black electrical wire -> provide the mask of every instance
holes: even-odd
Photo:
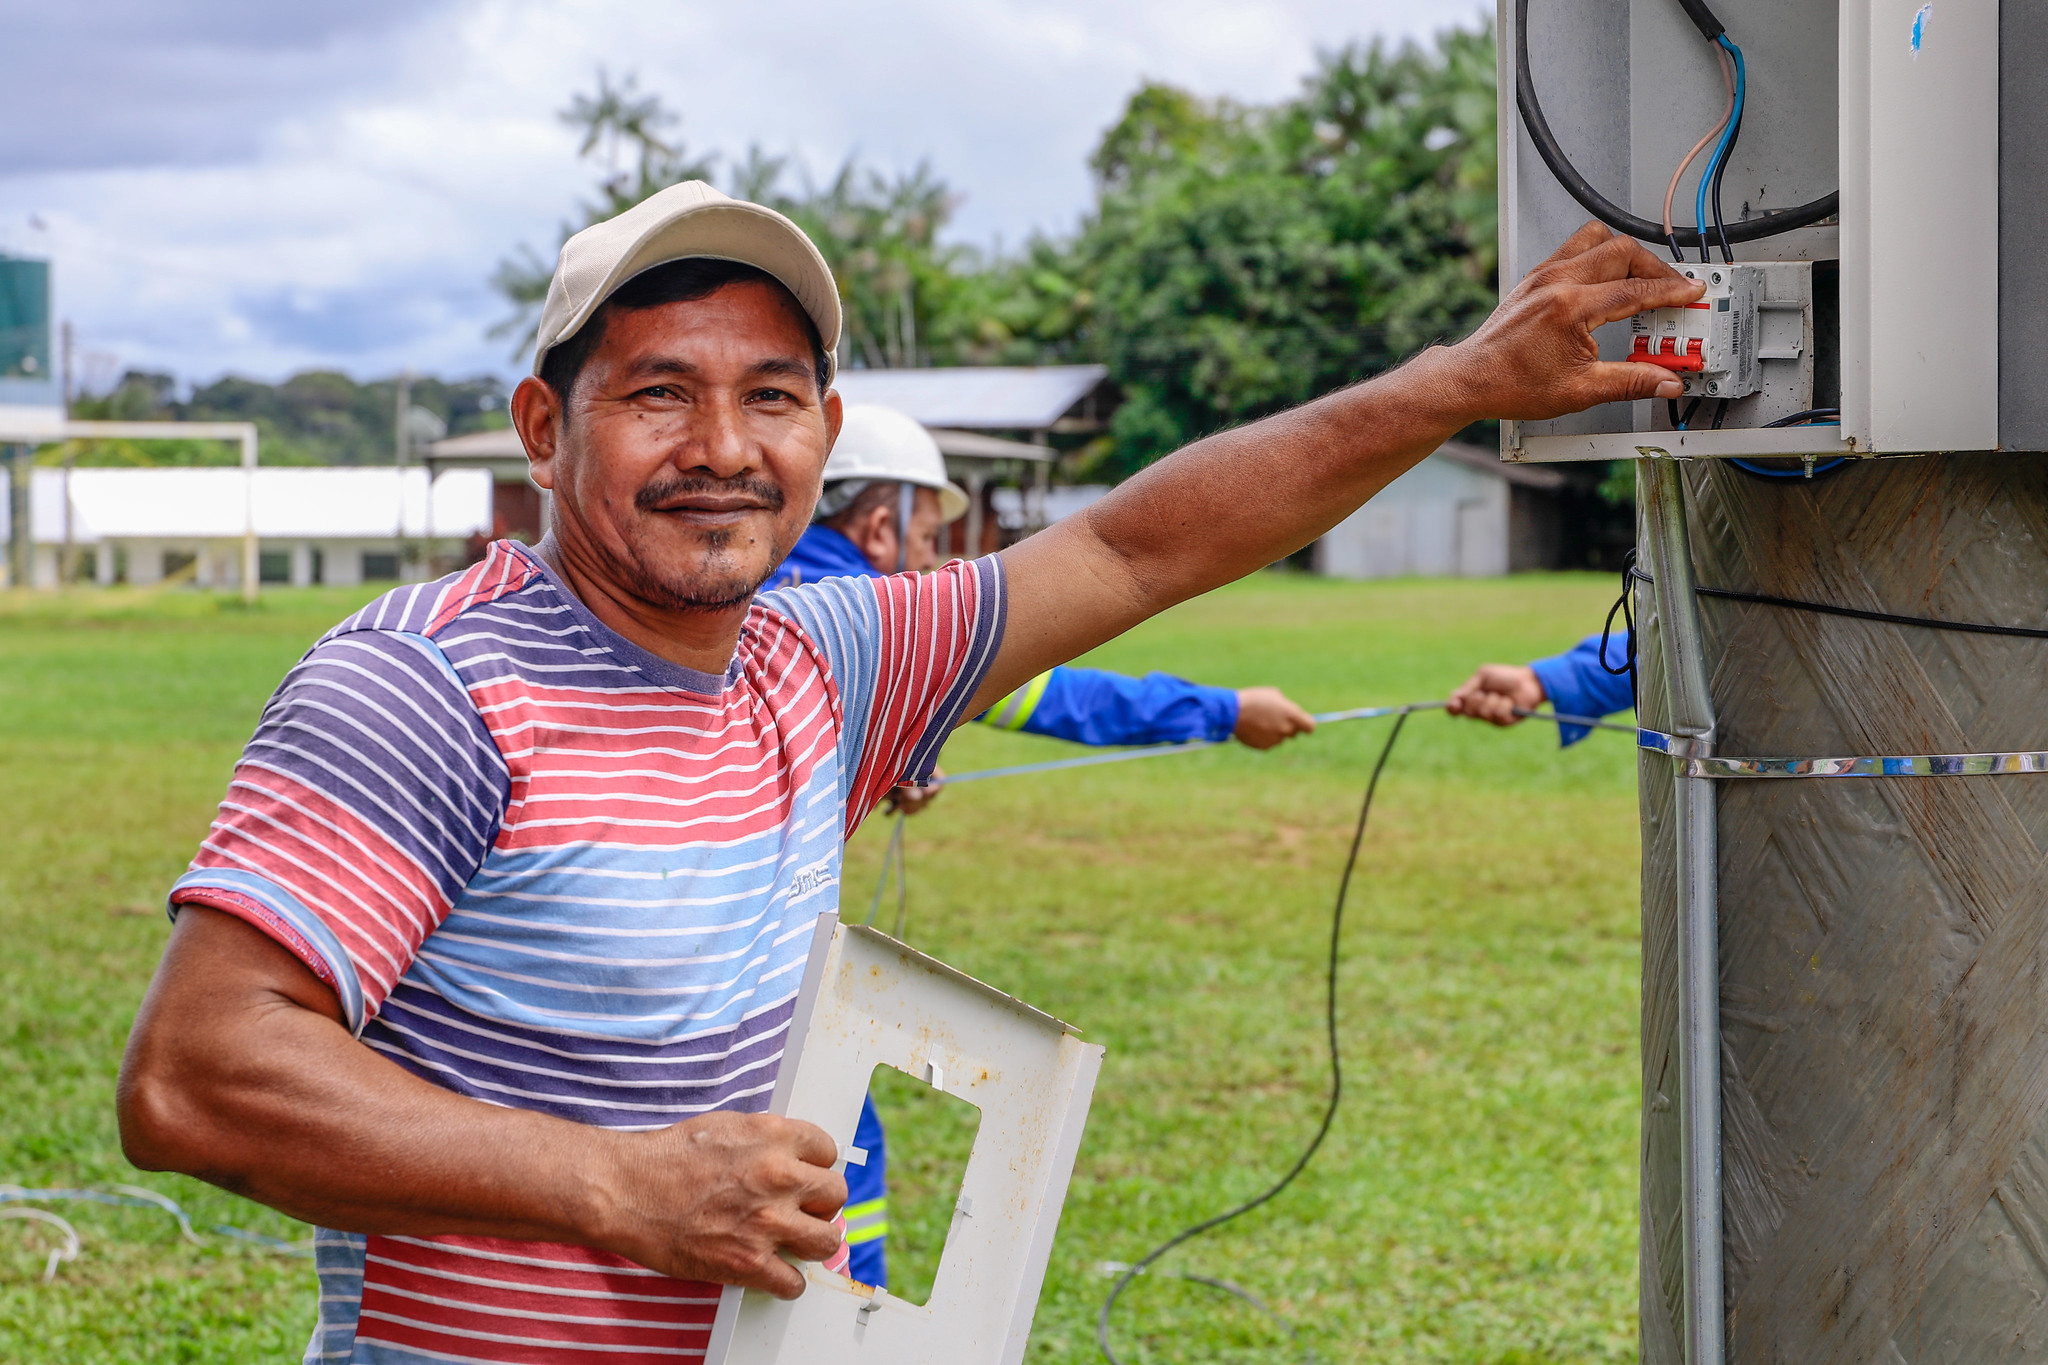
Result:
[[[1725,151],[1715,167],[1711,187],[1713,221],[1724,264],[1732,264],[1734,260],[1729,235],[1723,219],[1722,198],[1722,180],[1727,166],[1732,159],[1739,141],[1746,110],[1739,104],[1735,114],[1734,126]]]
[[[1635,216],[1608,200],[1575,167],[1549,127],[1535,90],[1528,52],[1528,0],[1515,0],[1515,71],[1517,108],[1534,147],[1554,177],[1589,213],[1613,229],[1646,242],[1661,243],[1668,240],[1661,224]],[[1727,243],[1756,241],[1826,220],[1839,212],[1839,191],[1835,191],[1795,208],[1770,211],[1725,229]],[[1712,41],[1721,31],[1718,20],[1697,0],[1680,0],[1688,15]],[[1685,245],[1704,247],[1709,238],[1696,227],[1690,231],[1675,228],[1671,235]]]
[[[2048,639],[2048,629],[1965,622],[1881,612],[1730,589],[1696,586],[1694,591],[1701,596],[1911,627],[2030,639]],[[1650,575],[1631,564],[1629,574],[1638,582],[1655,583]]]
[[[1131,1281],[1172,1250],[1271,1201],[1291,1185],[1307,1167],[1331,1131],[1342,1096],[1342,1070],[1338,1026],[1338,988],[1342,928],[1346,902],[1378,784],[1408,718],[1408,709],[1396,714],[1394,723],[1373,765],[1334,901],[1327,959],[1325,1019],[1331,1078],[1329,1099],[1317,1131],[1288,1170],[1260,1194],[1177,1233],[1121,1272],[1105,1299],[1098,1315],[1097,1344],[1108,1365],[1124,1365],[1108,1341],[1112,1310]],[[1232,1285],[1215,1286],[1246,1297]],[[1199,1284],[1211,1282],[1188,1275]]]
[[[1764,429],[1787,427],[1811,423],[1821,424],[1826,419],[1840,420],[1840,409],[1831,407],[1805,410],[1785,416],[1764,424]]]
[[[1808,479],[1843,469],[1850,463],[1847,456],[1834,456],[1810,465],[1803,462],[1772,465],[1748,458],[1731,458],[1728,463],[1745,473],[1769,480]],[[1820,408],[1797,412],[1764,424],[1762,429],[1781,428],[1807,424],[1823,425],[1839,421],[1839,408]]]
[[[1637,551],[1631,548],[1625,556],[1622,574],[1622,588],[1616,603],[1611,607],[1603,624],[1598,661],[1603,670],[1611,676],[1627,675],[1630,681],[1632,704],[1640,709],[1640,701],[1637,674],[1637,637],[1633,615],[1633,588],[1635,580],[1650,581],[1636,570]],[[1608,646],[1616,613],[1622,614],[1627,639],[1624,662],[1618,667],[1608,663]]]
[[[1726,29],[1703,0],[1679,0],[1679,4],[1709,43],[1715,42]]]

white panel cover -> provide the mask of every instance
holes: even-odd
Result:
[[[705,1357],[707,1365],[804,1365],[855,1360],[896,1365],[1014,1365],[1022,1359],[1103,1050],[1080,1041],[1066,1025],[872,929],[841,924],[828,912],[821,920],[770,1111],[815,1122],[848,1147],[875,1066],[891,1065],[981,1109],[981,1120],[929,1301],[919,1307],[805,1262],[806,1292],[793,1302],[728,1287]]]

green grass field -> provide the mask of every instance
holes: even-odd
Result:
[[[1233,1279],[1283,1308],[1321,1361],[1529,1365],[1635,1359],[1637,917],[1634,764],[1626,739],[1604,734],[1560,753],[1554,731],[1529,724],[1508,733],[1429,714],[1411,720],[1385,780],[1354,888],[1342,983],[1346,1104],[1317,1163],[1277,1202],[1174,1255],[1168,1266]],[[1226,750],[959,787],[908,826],[909,940],[1073,1022],[1109,1050],[1036,1323],[1034,1362],[1090,1361],[1105,1260],[1132,1260],[1169,1233],[1261,1189],[1312,1132],[1326,1093],[1321,984],[1330,902],[1367,768],[1387,721],[1341,725],[1269,755]],[[133,1172],[120,1156],[111,1106],[125,1032],[168,930],[157,905],[203,834],[234,758],[282,670],[360,595],[274,591],[254,610],[196,593],[0,597],[0,1184],[138,1183],[178,1198],[197,1219],[293,1236],[288,1220],[193,1181]],[[1613,590],[1605,576],[1356,585],[1265,575],[1177,610],[1101,651],[1092,661],[1132,671],[1166,669],[1229,685],[1276,682],[1315,709],[1440,697],[1479,661],[1549,653],[1597,625]],[[309,1263],[215,1239],[192,1247],[164,1215],[70,1204],[85,1253],[43,1285],[46,1230],[0,1221],[0,1362],[296,1361],[312,1321]],[[1285,1361],[1286,1336],[1225,1295],[1163,1276],[1135,1284],[1118,1312],[1117,1341],[1129,1361]],[[918,1197],[943,1162],[923,1159],[914,1123],[890,1139],[906,1256],[936,1240]],[[953,772],[1069,752],[1056,742],[967,728],[946,750]],[[889,825],[877,817],[849,850],[845,912],[864,917]]]

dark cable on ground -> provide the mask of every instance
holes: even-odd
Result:
[[[1131,1281],[1172,1250],[1269,1202],[1289,1187],[1310,1163],[1331,1130],[1342,1096],[1342,1073],[1337,995],[1341,957],[1341,932],[1348,893],[1379,782],[1410,713],[1406,707],[1396,714],[1395,722],[1374,763],[1338,887],[1333,909],[1326,972],[1326,1029],[1330,1059],[1331,1083],[1329,1100],[1316,1132],[1288,1171],[1258,1195],[1179,1232],[1121,1272],[1104,1301],[1098,1317],[1097,1340],[1101,1354],[1112,1365],[1124,1365],[1109,1343],[1109,1328],[1114,1307]],[[1258,1302],[1258,1306],[1277,1319],[1280,1315]],[[1304,1359],[1314,1358],[1305,1349]]]
[[[1342,1078],[1336,997],[1344,910],[1379,782],[1407,718],[1415,712],[1443,708],[1442,700],[1324,714],[1320,721],[1392,715],[1396,721],[1374,763],[1339,884],[1333,909],[1327,973],[1326,1019],[1332,1078],[1330,1100],[1317,1131],[1290,1170],[1258,1196],[1185,1230],[1153,1250],[1135,1264],[1106,1263],[1104,1268],[1120,1276],[1104,1302],[1098,1322],[1098,1346],[1112,1365],[1123,1365],[1107,1341],[1108,1323],[1114,1306],[1132,1278],[1149,1272],[1156,1261],[1185,1242],[1234,1219],[1277,1197],[1302,1173],[1329,1134],[1341,1099]],[[904,815],[898,813],[866,923],[873,924],[893,869],[898,883],[899,902],[895,936],[900,940],[904,921]],[[1299,1332],[1285,1317],[1246,1287],[1217,1277],[1177,1271],[1168,1275],[1233,1295],[1272,1319],[1298,1344]],[[1634,734],[1634,728],[1591,717],[1514,708],[1518,717]],[[1161,755],[1213,746],[1197,743],[1124,751],[1095,760]],[[1066,766],[1060,763],[991,770],[962,776],[1008,776]],[[1303,1360],[1313,1361],[1313,1351],[1303,1348]]]

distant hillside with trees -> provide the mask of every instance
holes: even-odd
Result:
[[[107,393],[78,396],[72,403],[73,415],[82,419],[121,420],[255,421],[261,433],[261,457],[266,464],[335,465],[388,465],[394,461],[396,436],[398,379],[361,383],[334,371],[306,371],[275,384],[231,376],[193,389],[187,398],[178,399],[176,379],[168,374],[130,370]],[[494,376],[461,381],[415,376],[409,383],[414,429],[421,437],[436,431],[458,434],[508,425],[505,384]],[[234,447],[216,442],[106,440],[74,442],[69,452],[78,463],[100,465],[229,464],[240,458]],[[56,463],[67,453],[65,446],[51,446],[39,453],[41,462]]]

